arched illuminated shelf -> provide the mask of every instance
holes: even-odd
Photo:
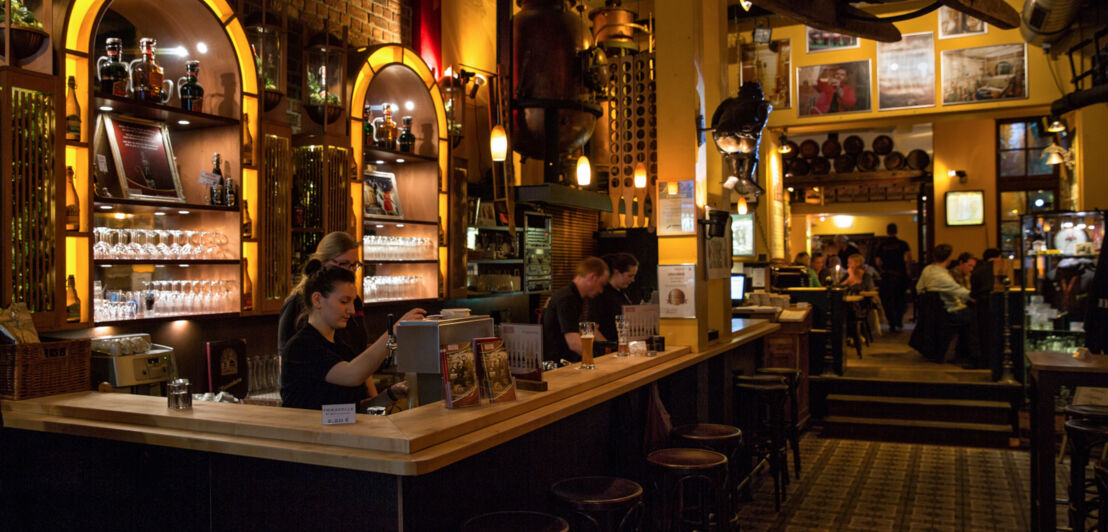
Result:
[[[440,236],[448,233],[449,204],[445,179],[449,157],[445,108],[438,84],[431,70],[416,52],[398,45],[386,44],[365,49],[366,59],[355,72],[351,100],[350,119],[351,143],[360,174],[351,190],[356,211],[364,214],[362,172],[371,164],[378,170],[396,174],[401,202],[405,207],[404,218],[412,222],[402,229],[381,228],[381,220],[363,214],[363,223],[358,224],[358,239],[363,238],[367,227],[381,230],[379,234],[423,237],[432,236],[438,244],[438,271],[434,270],[435,263],[404,265],[368,262],[366,273],[371,274],[370,268],[379,268],[387,274],[420,267],[422,275],[433,275],[442,279],[447,278],[447,248]],[[389,101],[401,107],[393,116],[399,128],[402,116],[412,115],[417,142],[412,154],[398,153],[394,150],[364,146],[362,135],[366,100],[373,105]],[[436,295],[441,295],[442,285],[436,280]],[[413,110],[404,108],[407,101],[413,102]]]
[[[83,111],[81,140],[66,142],[66,165],[74,167],[81,210],[81,230],[66,234],[66,273],[75,275],[82,306],[80,326],[92,326],[92,243],[88,233],[93,224],[94,200],[90,178],[97,163],[93,138],[98,114],[109,107],[118,114],[166,122],[170,130],[186,203],[204,203],[204,189],[193,176],[210,169],[211,153],[217,150],[231,166],[230,175],[240,188],[238,206],[249,201],[252,218],[256,218],[257,170],[242,163],[242,127],[248,127],[253,138],[258,139],[258,87],[255,62],[243,26],[227,0],[179,0],[169,3],[140,0],[75,0],[69,4],[64,23],[65,64],[64,75],[78,81],[77,99]],[[188,51],[189,56],[159,53],[156,60],[164,68],[165,78],[175,82],[184,75],[184,61],[191,59],[201,60],[200,83],[206,88],[203,113],[180,111],[175,88],[167,105],[153,105],[95,92],[97,48],[106,36],[119,36],[120,31],[129,37],[124,43],[124,63],[136,58],[137,39],[146,36],[157,38],[160,52],[173,47]],[[257,280],[257,241],[241,240],[241,256],[250,260],[250,277]],[[238,233],[238,209],[226,208],[226,224]],[[251,117],[247,124],[240,118],[245,114]]]

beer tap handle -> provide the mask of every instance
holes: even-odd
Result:
[[[395,368],[397,363],[395,354],[398,346],[396,339],[394,326],[395,320],[393,314],[389,313],[387,316],[387,326],[386,335],[387,333],[386,347],[388,354],[382,364],[382,368]]]

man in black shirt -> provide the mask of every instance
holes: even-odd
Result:
[[[630,284],[634,282],[638,268],[638,261],[632,254],[620,252],[604,256],[603,258],[610,268],[610,279],[604,286],[602,293],[589,303],[589,320],[597,322],[597,327],[603,336],[610,342],[618,339],[615,321],[615,316],[622,314],[623,305],[635,304],[625,291]]]
[[[845,265],[848,263],[849,257],[855,254],[861,254],[860,249],[845,235],[835,235],[834,240],[837,247],[840,260],[840,264]]]
[[[891,331],[899,331],[902,327],[902,321],[906,304],[906,292],[909,286],[908,268],[911,258],[908,244],[896,236],[898,228],[894,222],[887,225],[888,236],[879,240],[875,246],[875,262],[881,273],[881,278],[879,286],[879,293]]]
[[[1002,256],[998,248],[988,248],[983,253],[982,260],[978,262],[970,275],[970,285],[971,297],[975,303],[972,308],[973,316],[973,322],[971,342],[971,361],[977,369],[987,369],[994,358],[995,341],[992,302],[991,295],[996,285],[996,279],[994,271],[995,262]]]
[[[610,271],[606,263],[601,259],[594,257],[587,257],[577,265],[574,281],[554,292],[542,314],[544,359],[557,361],[563,358],[572,361],[579,361],[582,348],[578,324],[586,316],[585,301],[600,294],[608,281]],[[602,333],[598,331],[596,335],[596,341],[606,341]]]

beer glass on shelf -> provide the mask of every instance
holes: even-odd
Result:
[[[630,355],[629,343],[630,331],[630,325],[622,314],[615,316],[615,322],[617,334],[618,345],[617,356],[625,357]]]
[[[588,321],[579,322],[579,331],[581,343],[581,362],[580,369],[595,369],[595,365],[593,359],[593,347],[597,323]]]

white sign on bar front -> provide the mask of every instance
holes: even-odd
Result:
[[[355,423],[355,404],[344,404],[322,405],[322,422],[324,425],[347,424],[351,424]]]

